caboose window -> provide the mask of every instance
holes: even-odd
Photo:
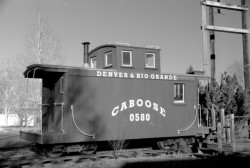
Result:
[[[96,61],[97,63],[96,59],[97,61],[96,57],[95,55],[95,57],[91,57],[90,60],[90,64],[91,68],[96,68]]]
[[[155,68],[155,53],[146,53],[145,56],[146,68]]]
[[[112,66],[112,52],[109,52],[105,54],[105,66],[107,67],[108,66]]]
[[[174,86],[174,102],[177,103],[184,103],[184,84],[180,83],[175,83]]]
[[[122,51],[122,66],[132,66],[132,52],[130,51]]]

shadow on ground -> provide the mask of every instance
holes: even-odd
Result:
[[[219,167],[236,168],[240,166],[244,166],[249,165],[250,158],[250,154],[235,153],[233,154],[227,155],[227,156],[223,154],[221,155],[203,159],[191,159],[163,161],[149,161],[128,163],[124,164],[121,168],[149,168],[176,167],[180,167],[205,168],[214,168]]]

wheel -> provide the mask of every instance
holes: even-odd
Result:
[[[166,150],[170,150],[170,147],[164,142],[166,141],[157,141],[157,145],[159,149]]]
[[[84,144],[81,151],[79,152],[83,155],[90,155],[95,153],[97,149],[98,145],[96,143],[93,143],[89,144]]]
[[[46,148],[45,150],[45,154],[49,157],[53,158],[60,157],[63,153],[63,146],[61,145],[59,146],[54,146],[50,148]]]

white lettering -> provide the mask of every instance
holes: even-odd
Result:
[[[153,103],[149,100],[145,100],[145,101],[141,99],[136,99],[138,100],[131,99],[131,100],[123,102],[122,102],[120,106],[119,105],[114,108],[113,109],[111,114],[112,116],[116,116],[118,113],[123,111],[129,108],[132,108],[136,106],[138,107],[142,107],[144,105],[147,109],[151,108],[155,111],[159,111],[160,109],[160,113],[164,118],[166,115],[166,110],[162,107],[158,107],[160,106],[156,103],[155,102]],[[139,114],[136,113],[134,116],[130,115],[130,121],[149,121],[150,119],[150,115],[144,114],[143,113]]]
[[[140,74],[138,72],[136,75],[136,78],[140,78]]]
[[[144,121],[145,120],[145,116],[142,112],[141,117],[141,121]]]
[[[112,111],[112,116],[114,116],[118,114],[119,110],[118,111],[119,107],[120,106],[116,106]]]
[[[140,119],[139,114],[137,112],[135,115],[135,121],[139,121]]]
[[[138,99],[136,103],[138,107],[140,107],[144,104],[143,103],[142,99]]]
[[[97,76],[102,76],[102,72],[101,71],[97,71]]]
[[[126,109],[127,109],[127,107],[126,102],[124,102],[120,105],[122,105],[120,111],[122,111]]]
[[[137,74],[122,72],[116,72],[100,71],[95,71],[97,72],[96,76],[109,77],[114,77],[125,78],[129,78],[146,79],[153,79],[170,80],[177,80],[177,76],[175,75],[170,75],[164,74],[166,75],[160,74],[151,74],[135,73]]]
[[[146,121],[149,121],[150,119],[150,114],[146,114]]]
[[[122,78],[123,77],[123,73],[121,72],[119,72],[119,77]]]
[[[104,71],[103,73],[103,77],[106,77],[107,76],[107,72]]]
[[[148,100],[145,101],[145,106],[148,108],[150,108],[152,104],[150,104],[152,103]]]
[[[112,76],[113,73],[112,72],[108,72],[108,77],[112,77],[113,75]]]
[[[157,103],[153,103],[153,109],[156,111],[158,111],[158,104]]]
[[[134,121],[134,114],[130,114],[130,121]]]
[[[134,105],[134,100],[132,99],[133,100],[129,100],[129,108],[130,108],[134,107],[135,103]]]
[[[165,118],[165,108],[164,110],[161,106],[160,109],[160,114],[162,114]]]

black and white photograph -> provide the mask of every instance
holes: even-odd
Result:
[[[160,168],[188,167],[197,168],[231,167],[235,168],[249,165],[250,153],[250,73],[249,52],[250,42],[250,0],[0,0],[0,167],[7,168]]]

